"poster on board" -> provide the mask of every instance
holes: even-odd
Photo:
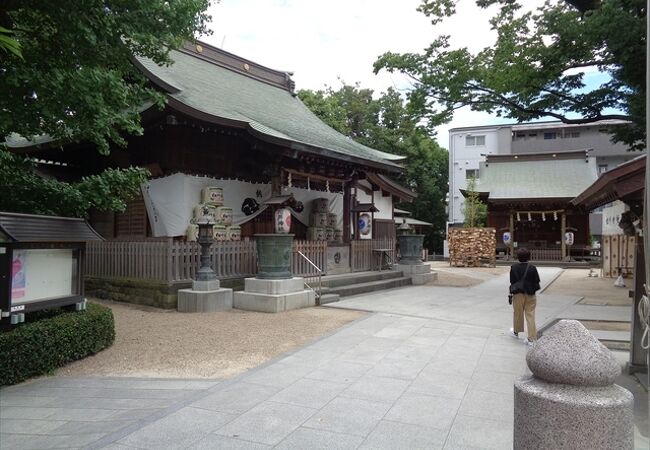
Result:
[[[13,253],[12,270],[12,288],[11,299],[19,299],[25,297],[26,283],[26,251],[16,251]]]

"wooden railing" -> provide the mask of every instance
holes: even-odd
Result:
[[[395,240],[390,238],[382,238],[384,239],[360,240],[355,240],[351,241],[350,254],[350,259],[351,269],[353,272],[373,270],[377,269],[381,263],[382,254],[376,250],[387,250],[387,254],[391,262],[395,263]]]
[[[193,242],[174,241],[170,239],[162,241],[114,241],[88,242],[85,261],[87,276],[145,279],[168,282],[183,281],[194,279],[200,256],[200,246]],[[240,241],[215,242],[210,249],[213,266],[218,278],[238,278],[251,276],[257,273],[256,249],[254,240],[244,240]],[[295,275],[308,277],[316,275],[316,271],[295,253],[298,249],[324,271],[326,266],[327,243],[323,242],[309,241],[294,241],[294,253],[292,267]]]
[[[531,256],[531,261],[562,261],[561,249],[559,248],[530,248]]]

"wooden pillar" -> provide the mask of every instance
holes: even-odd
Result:
[[[515,259],[514,250],[514,242],[515,238],[514,233],[514,214],[511,210],[509,218],[509,230],[511,238],[509,248],[510,257],[514,260]]]
[[[562,262],[566,257],[566,245],[564,242],[564,233],[566,233],[566,212],[562,211],[562,215],[560,221],[560,245],[562,249],[561,252]]]
[[[271,190],[272,188],[271,195],[274,196],[280,196],[282,187],[282,170],[279,162],[274,162],[272,167],[271,184]]]
[[[627,369],[629,373],[644,372],[648,372],[647,359],[647,350],[644,350],[641,345],[641,340],[644,330],[642,325],[638,318],[638,306],[644,293],[645,274],[644,248],[642,239],[637,238],[634,268],[634,284],[633,297],[634,307],[632,310],[632,325],[631,334],[630,357]]]
[[[346,244],[350,242],[351,228],[350,224],[351,208],[351,182],[349,181],[344,183],[343,204],[343,240]]]

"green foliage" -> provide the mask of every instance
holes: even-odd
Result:
[[[0,48],[6,53],[10,53],[19,58],[23,59],[20,45],[15,39],[10,36],[14,33],[12,31],[0,26]]]
[[[159,64],[169,63],[169,52],[196,35],[208,33],[206,22],[210,19],[205,13],[210,0],[135,0],[131,1],[73,0],[41,1],[29,0],[3,0],[0,6],[0,26],[13,31],[12,39],[21,46],[22,59],[13,53],[0,59],[0,136],[9,136],[12,132],[28,138],[45,134],[62,141],[93,141],[102,153],[108,153],[110,141],[125,146],[123,133],[142,134],[138,110],[148,101],[163,106],[164,97],[147,84],[147,80],[132,62],[133,56],[147,57]]]
[[[410,211],[416,218],[432,223],[433,227],[427,229],[425,244],[428,248],[441,251],[444,238],[446,218],[444,198],[448,188],[448,153],[435,142],[420,125],[419,118],[404,101],[397,91],[390,89],[375,98],[373,90],[361,88],[358,84],[353,86],[344,84],[339,90],[328,88],[322,91],[301,90],[298,95],[307,106],[320,118],[335,129],[363,144],[375,149],[405,156],[405,173],[399,181],[414,190],[419,197],[412,203],[399,206]]]
[[[476,179],[472,177],[467,180],[466,196],[462,212],[465,218],[464,227],[482,227],[486,225],[487,211],[487,205],[480,200],[478,192],[476,190]]]
[[[75,217],[86,217],[91,208],[103,211],[115,211],[120,212],[126,210],[126,202],[138,195],[141,186],[149,176],[149,172],[143,168],[108,169],[99,174],[86,177],[77,182],[70,183],[39,175],[35,164],[29,160],[5,151],[0,151],[0,211],[6,211],[32,214],[55,215]]]
[[[615,131],[614,140],[626,143],[633,149],[643,149],[645,136],[645,25],[646,9],[644,0],[561,1],[549,0],[536,11],[525,11],[525,2],[513,0],[477,0],[476,4],[484,9],[496,5],[497,11],[490,23],[497,34],[496,43],[474,54],[466,48],[451,49],[448,36],[437,37],[423,53],[385,53],[375,62],[375,70],[402,71],[414,80],[415,88],[410,95],[411,103],[423,108],[431,126],[450,121],[455,110],[465,106],[520,121],[550,117],[566,123],[586,123],[606,119],[630,119],[633,124]],[[419,9],[436,24],[455,13],[455,0],[423,0]],[[608,74],[610,79],[601,85],[589,90],[584,86],[585,70],[595,70]]]
[[[90,303],[86,311],[74,312],[63,312],[56,315],[20,325],[8,331],[0,332],[0,386],[15,384],[35,376],[46,374],[68,363],[98,352],[112,345],[115,336],[113,315],[110,308]]]

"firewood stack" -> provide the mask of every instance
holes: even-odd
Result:
[[[496,258],[496,233],[494,228],[449,228],[449,232],[448,236],[449,244],[450,265],[458,267],[468,267],[495,266]]]

